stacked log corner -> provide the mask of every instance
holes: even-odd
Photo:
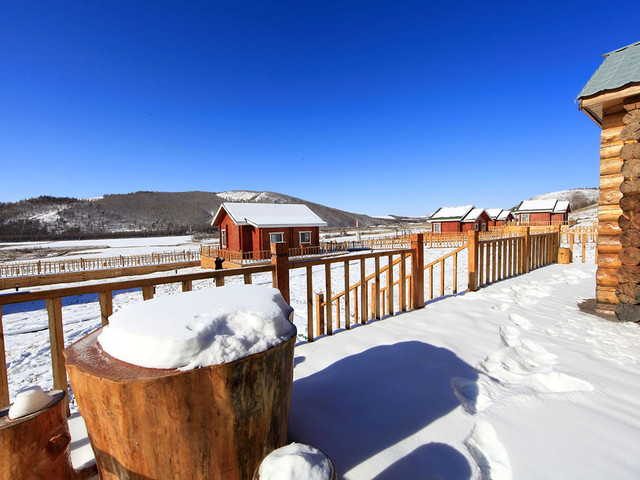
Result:
[[[600,156],[600,169],[598,221],[597,259],[596,289],[597,311],[608,314],[613,314],[618,300],[616,293],[618,285],[617,273],[621,265],[619,254],[621,250],[619,219],[622,212],[620,208],[623,160],[621,156],[621,151],[624,143],[620,136],[624,126],[623,118],[627,114],[622,103],[603,109]]]
[[[622,179],[620,190],[622,197],[619,203],[622,213],[618,219],[621,249],[619,253],[620,266],[616,274],[617,285],[615,292],[619,302],[615,307],[615,312],[619,320],[636,322],[640,321],[640,142],[640,95],[629,99],[625,100],[622,120],[623,126],[620,133],[620,139],[623,143],[619,154],[622,161],[621,171]]]

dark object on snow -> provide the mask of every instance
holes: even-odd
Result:
[[[223,265],[224,259],[225,258],[217,257],[216,257],[215,262],[215,270],[218,270],[223,268],[222,263]]]

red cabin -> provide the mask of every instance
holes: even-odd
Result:
[[[491,220],[485,209],[476,208],[472,205],[465,205],[467,206],[443,207],[439,209],[433,214],[429,220],[433,233],[441,233],[464,232],[471,230],[486,231]]]
[[[262,252],[270,251],[270,244],[284,242],[290,248],[318,246],[320,242],[319,231],[320,226],[327,226],[325,222],[304,204],[231,203],[223,203],[214,216],[212,225],[218,226],[221,249],[245,253],[254,251],[254,258],[262,258]]]
[[[544,200],[530,200],[521,202],[513,211],[516,220],[521,224],[541,225],[564,224],[568,223],[568,217],[571,210],[570,205],[568,201],[562,201],[555,199],[546,199]]]
[[[506,223],[514,220],[514,217],[510,210],[506,210],[498,208],[496,209],[487,209],[486,211],[490,218],[489,226],[494,226],[492,227],[500,226],[504,226]]]

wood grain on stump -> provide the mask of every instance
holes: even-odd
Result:
[[[97,341],[101,329],[80,340],[65,350],[66,366],[79,409],[85,421],[102,480],[151,479],[249,479],[263,458],[273,450],[285,445],[293,375],[293,360],[296,331],[294,326],[287,341],[268,350],[228,363],[186,371],[144,368],[123,362],[105,353]]]
[[[0,410],[0,478],[14,480],[27,479],[31,480],[42,479],[71,480],[77,478],[71,463],[69,445],[71,439],[66,417],[65,402],[65,392],[59,391],[53,393],[57,397],[54,403],[46,408],[32,414],[13,420],[8,419],[8,408]]]

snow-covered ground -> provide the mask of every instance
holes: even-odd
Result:
[[[434,302],[421,310],[383,319],[296,348],[290,432],[291,440],[319,447],[333,459],[341,478],[414,479],[432,478],[453,479],[637,479],[640,475],[640,458],[636,452],[640,436],[640,368],[640,326],[614,323],[580,311],[577,304],[595,295],[595,268],[594,264],[550,265],[477,291]]]

